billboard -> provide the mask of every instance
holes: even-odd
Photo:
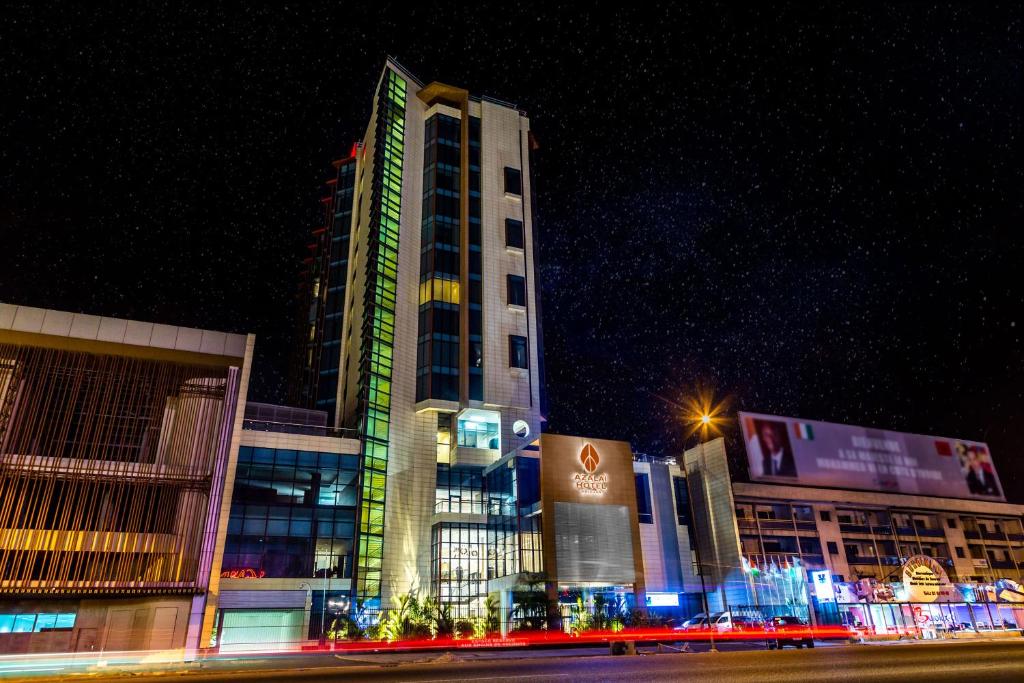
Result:
[[[751,480],[837,488],[850,488],[886,492],[990,500],[1006,500],[986,443],[906,433],[752,413],[740,412],[739,416],[748,460],[748,468]]]

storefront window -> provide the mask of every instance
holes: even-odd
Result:
[[[432,531],[432,576],[435,594],[452,608],[453,616],[477,616],[482,614],[483,601],[487,594],[487,567],[488,549],[486,524],[457,523],[449,524],[436,524]]]
[[[27,614],[0,614],[0,633],[18,633],[37,632],[68,629],[74,628],[76,613],[29,613]]]

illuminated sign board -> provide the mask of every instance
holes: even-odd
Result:
[[[740,412],[740,418],[751,480],[839,488],[849,488],[898,493],[1004,501],[1003,491],[988,448],[984,443],[751,413]]]
[[[944,569],[931,557],[924,555],[916,555],[909,558],[903,567],[903,585],[907,602],[924,603],[940,601],[947,602],[952,599],[953,588]]]
[[[236,579],[240,578],[249,579],[265,578],[265,572],[263,569],[249,568],[235,568],[235,569],[222,570],[220,577]]]
[[[676,593],[655,593],[647,592],[645,598],[646,606],[651,607],[679,607],[679,595]]]
[[[815,595],[819,602],[835,602],[836,594],[830,571],[824,570],[811,572],[810,574],[814,587]]]
[[[575,489],[583,494],[592,495],[603,495],[608,489],[609,478],[607,473],[596,473],[600,465],[600,456],[596,448],[591,443],[585,443],[578,458],[584,470],[573,473],[572,478]]]

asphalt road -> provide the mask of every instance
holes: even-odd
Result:
[[[843,646],[803,650],[682,653],[629,656],[532,656],[528,653],[502,658],[465,658],[451,653],[409,660],[329,657],[300,668],[217,670],[184,674],[182,679],[205,683],[223,681],[362,681],[438,683],[451,680],[482,681],[529,681],[533,683],[576,681],[728,681],[758,683],[778,681],[787,683],[821,681],[927,681],[1024,681],[1024,638],[1017,640],[978,642]],[[152,676],[134,672],[132,680],[166,679],[169,672]],[[115,680],[92,675],[88,675],[89,680]]]

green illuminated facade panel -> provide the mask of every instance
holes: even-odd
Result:
[[[406,80],[388,69],[378,95],[377,141],[374,161],[373,202],[371,221],[362,335],[363,339],[360,372],[361,409],[363,422],[362,475],[360,490],[360,519],[354,592],[357,600],[368,606],[380,600],[381,591],[386,486],[391,420],[391,388],[394,342],[398,252],[405,125]]]

